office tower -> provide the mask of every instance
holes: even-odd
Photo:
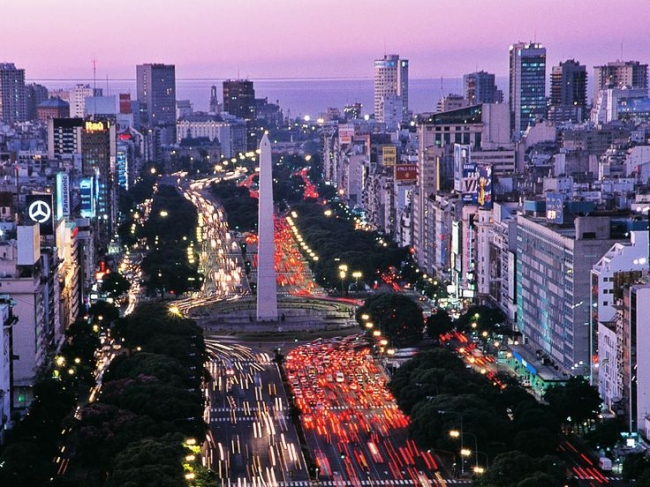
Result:
[[[176,140],[175,136],[176,118],[176,97],[175,66],[162,64],[145,64],[136,66],[136,84],[137,98],[140,110],[140,124],[149,129],[158,128],[164,128],[167,135],[161,138],[163,143],[172,143]]]
[[[472,73],[466,74],[463,78],[465,94],[465,99],[472,105],[483,103],[503,103],[503,92],[497,88],[495,81],[495,75],[484,71],[479,71]]]
[[[25,94],[26,114],[27,120],[35,120],[37,117],[37,107],[49,98],[48,93],[48,89],[42,85],[33,83],[25,87]]]
[[[586,68],[587,67],[572,59],[564,62],[552,68],[551,75],[549,119],[555,121],[571,121],[575,122],[582,121],[587,114],[586,109],[587,73]]]
[[[100,246],[105,246],[110,238],[116,218],[117,200],[116,177],[116,126],[109,119],[85,119],[81,135],[82,175],[85,178],[93,178],[96,202],[95,215],[98,219],[99,229],[97,236]]]
[[[74,159],[76,155],[81,154],[81,137],[83,126],[83,118],[52,118],[48,120],[48,159]]]
[[[533,43],[517,43],[510,46],[509,59],[509,101],[511,113],[511,127],[513,131],[513,135],[517,140],[528,126],[534,123],[537,119],[546,115],[546,98],[545,94],[546,80],[546,50],[541,44]]]
[[[257,137],[257,112],[256,114],[257,106],[253,82],[248,80],[227,80],[223,82],[223,111],[231,115],[244,120],[246,127],[246,151],[253,151],[258,148]]]
[[[27,113],[25,99],[25,73],[24,69],[17,69],[13,63],[0,63],[0,118],[4,123],[11,124],[27,120]]]
[[[408,60],[400,59],[398,55],[392,54],[374,61],[374,108],[375,120],[386,123],[388,129],[394,129],[401,123],[405,123],[409,121],[408,98]]]
[[[69,91],[69,96],[67,100],[70,105],[70,116],[74,118],[81,118],[85,117],[85,111],[86,98],[102,95],[102,90],[93,88],[87,84],[78,84]],[[66,98],[60,97],[64,100]]]
[[[626,87],[648,89],[648,64],[641,64],[637,61],[617,61],[610,62],[605,65],[594,67],[594,100],[598,99],[598,94],[601,89],[610,88],[619,88]]]
[[[264,134],[260,143],[259,170],[258,246],[257,295],[257,321],[276,321],[278,317],[276,271],[274,265],[275,260],[273,192],[271,145],[267,134]]]
[[[223,111],[228,113],[236,117],[241,118],[247,121],[256,119],[256,109],[255,92],[253,82],[248,80],[227,80],[223,82]]]

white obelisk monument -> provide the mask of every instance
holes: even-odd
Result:
[[[259,167],[259,198],[258,221],[258,257],[257,280],[257,321],[277,321],[278,317],[276,272],[274,267],[275,253],[274,230],[274,215],[272,169],[271,144],[266,133],[260,142]]]

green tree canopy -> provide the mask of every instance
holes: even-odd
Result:
[[[419,343],[422,339],[422,334],[424,326],[424,321],[421,308],[408,296],[396,293],[381,293],[374,295],[367,299],[357,312],[357,320],[363,328],[361,316],[365,314],[370,315],[370,320],[374,325],[374,330],[380,330],[385,337],[397,347],[413,345]]]
[[[131,283],[119,272],[110,272],[103,277],[100,291],[106,294],[113,299],[117,299],[127,293],[131,287]]]

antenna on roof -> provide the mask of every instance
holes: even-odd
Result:
[[[95,119],[96,105],[95,94],[96,96],[96,58],[93,56],[92,62],[93,66],[93,91],[92,95],[93,99],[93,110],[92,117],[93,121]],[[85,103],[84,101],[84,105],[85,107]]]

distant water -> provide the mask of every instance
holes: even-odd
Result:
[[[331,107],[342,110],[345,105],[360,102],[363,106],[362,114],[371,114],[373,110],[373,79],[273,79],[271,80],[254,80],[256,98],[268,98],[269,103],[278,103],[286,116],[294,117],[308,115],[314,118]],[[439,98],[448,94],[463,94],[462,78],[439,78],[435,79],[409,79],[409,107],[415,114],[434,111]],[[222,101],[222,80],[194,79],[179,79],[176,84],[177,100],[190,100],[195,111],[208,111],[211,86],[216,85],[219,102]],[[121,93],[130,93],[132,98],[136,99],[136,87],[135,80],[97,80],[95,87],[103,89],[105,95],[115,95]],[[45,85],[49,89],[69,89],[77,83],[94,85],[92,80],[64,80],[58,79],[46,80],[27,80]],[[505,90],[506,86],[497,79],[500,89]]]

